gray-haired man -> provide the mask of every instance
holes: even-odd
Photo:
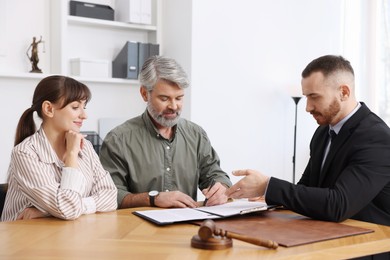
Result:
[[[175,60],[162,56],[152,56],[144,64],[140,73],[140,79],[141,85],[140,92],[143,99],[147,104],[147,110],[141,115],[129,120],[112,130],[105,138],[100,153],[100,158],[103,165],[110,173],[118,189],[118,208],[145,206],[172,207],[197,207],[197,189],[200,188],[207,199],[207,206],[225,203],[228,199],[225,194],[226,188],[232,186],[227,174],[221,170],[219,158],[211,145],[206,133],[200,126],[180,117],[183,104],[184,91],[189,85],[187,76],[183,69]]]

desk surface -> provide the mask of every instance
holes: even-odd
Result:
[[[123,259],[174,259],[178,258],[195,259],[243,259],[255,258],[270,259],[342,259],[390,251],[390,227],[352,220],[346,220],[344,224],[372,229],[376,232],[337,239],[288,248],[280,247],[275,250],[260,247],[233,239],[233,248],[221,250],[205,250],[192,248],[190,242],[193,235],[197,234],[198,226],[190,224],[177,224],[166,226],[156,226],[130,213],[135,209],[118,210],[114,212],[85,215],[74,221],[66,221],[53,218],[7,222],[0,222],[0,259]]]

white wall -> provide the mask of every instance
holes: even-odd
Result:
[[[191,81],[192,73],[191,63],[192,51],[192,0],[170,0],[163,3],[162,8],[162,20],[163,20],[161,28],[162,32],[162,43],[163,41],[162,53],[167,56],[175,58],[181,65],[188,75]],[[191,96],[192,88],[185,90],[185,98],[183,112],[183,117],[190,119],[191,117]]]
[[[32,69],[26,53],[34,36],[38,38],[42,35],[44,41],[49,38],[47,25],[49,24],[48,16],[43,15],[47,10],[49,0],[36,0],[32,1],[14,0],[0,0],[0,14],[2,21],[0,25],[0,40],[2,43],[0,47],[0,74],[14,73],[17,71],[27,72]],[[18,120],[24,110],[31,105],[33,90],[39,79],[24,79],[6,78],[0,77],[0,119],[1,123],[0,128],[0,182],[6,181],[6,172],[8,168],[10,152],[13,146],[15,131]],[[50,67],[48,56],[43,51],[43,45],[40,43],[39,50],[40,61],[38,65],[44,72]],[[50,50],[50,47],[46,43],[45,50],[47,54]],[[36,12],[30,10],[42,10]]]
[[[18,119],[26,108],[31,105],[33,87],[31,87],[32,81],[36,84],[39,80],[28,80],[22,79],[18,80],[10,79],[0,79],[0,123],[1,121],[0,130],[0,183],[5,182],[10,157],[10,153],[13,146],[16,127]]]
[[[292,171],[293,139],[295,104],[289,95],[300,90],[300,73],[311,60],[325,54],[341,54],[342,24],[342,0],[298,0],[294,1],[282,0],[267,1],[263,0],[195,0],[191,4],[172,6],[166,13],[171,23],[163,26],[174,28],[178,32],[170,37],[172,55],[180,60],[189,59],[184,62],[191,71],[192,84],[191,91],[191,119],[205,128],[208,133],[214,147],[220,156],[223,169],[230,173],[233,169],[247,168],[258,169],[267,174],[292,181]],[[297,161],[296,170],[298,180],[306,165],[309,155],[308,144],[317,125],[310,115],[305,112],[305,102],[303,98],[298,105]],[[183,57],[176,51],[187,47],[182,44],[190,40],[191,52]],[[182,28],[180,24],[191,25],[191,34],[188,28]],[[178,0],[166,0],[165,4],[173,3]]]
[[[49,38],[49,17],[42,14],[48,13],[49,3],[50,0],[36,0],[32,1],[16,0],[0,0],[0,13],[4,29],[0,27],[1,32],[0,37],[2,43],[0,53],[0,68],[1,72],[27,71],[31,70],[31,64],[27,57],[26,53],[35,35],[38,41],[41,35],[46,42]],[[47,71],[50,66],[49,57],[43,53],[43,44],[38,45],[40,61],[38,65],[43,71]],[[50,45],[45,43],[45,53],[50,53]]]

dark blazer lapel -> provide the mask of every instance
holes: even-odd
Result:
[[[311,149],[312,172],[317,174],[311,174],[311,182],[310,180],[311,185],[315,186],[319,185],[319,184],[321,177],[320,178],[321,170],[321,166],[324,154],[328,139],[328,127],[322,126],[320,126],[317,130],[313,138]]]
[[[362,101],[361,105],[362,105],[356,113],[349,119],[344,124],[340,130],[337,136],[333,140],[321,173],[319,184],[321,185],[324,180],[325,176],[333,173],[327,173],[333,161],[336,157],[338,152],[342,149],[343,143],[345,143],[356,127],[360,122],[364,118],[371,112],[366,105]]]

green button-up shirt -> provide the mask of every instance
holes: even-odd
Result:
[[[201,127],[188,120],[181,118],[175,128],[175,133],[172,140],[168,140],[161,136],[151,120],[146,110],[142,115],[129,120],[110,131],[103,142],[100,153],[100,159],[105,169],[110,172],[112,178],[118,189],[118,205],[120,205],[124,197],[129,193],[139,193],[153,190],[164,191],[171,191],[178,190],[189,195],[197,201],[197,188],[206,189],[213,179],[230,187],[231,182],[227,174],[221,170],[219,157],[211,145],[206,133]]]

